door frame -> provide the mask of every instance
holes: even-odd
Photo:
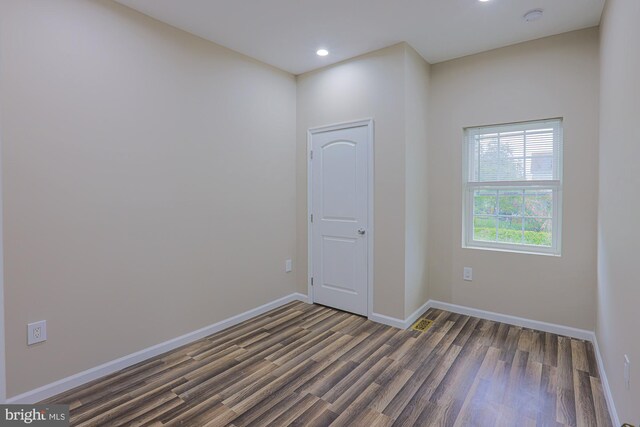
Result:
[[[306,156],[307,166],[307,237],[308,243],[307,247],[308,261],[307,267],[308,273],[307,277],[308,293],[308,298],[310,303],[314,303],[314,294],[311,282],[313,271],[313,254],[312,249],[313,245],[311,216],[312,212],[313,188],[312,176],[313,176],[311,153],[313,135],[326,132],[366,126],[367,130],[368,157],[367,161],[368,165],[368,175],[367,179],[368,185],[367,203],[368,221],[367,232],[368,236],[367,241],[367,318],[371,318],[373,312],[374,246],[374,121],[372,117],[358,120],[343,122],[310,128],[307,131],[307,152]]]

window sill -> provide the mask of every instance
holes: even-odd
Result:
[[[561,253],[548,252],[538,251],[526,249],[518,249],[502,248],[485,246],[467,245],[463,245],[462,248],[467,249],[488,251],[519,254],[528,255],[536,255],[561,258]]]

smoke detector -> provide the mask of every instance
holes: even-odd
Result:
[[[543,14],[543,10],[541,9],[534,9],[529,11],[523,15],[523,18],[525,22],[532,22],[537,20],[541,18]]]

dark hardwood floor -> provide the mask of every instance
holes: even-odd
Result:
[[[89,425],[284,426],[563,426],[611,426],[591,343],[556,335],[432,309],[423,316],[434,321],[433,327],[424,333],[401,330],[371,322],[361,317],[320,306],[295,302],[184,347],[152,359],[53,398],[46,402],[71,404],[71,425]]]

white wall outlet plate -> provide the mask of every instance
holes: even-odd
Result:
[[[27,338],[27,344],[32,345],[41,342],[46,341],[47,337],[46,324],[46,320],[36,322],[30,323],[29,322],[27,330],[28,333]]]
[[[628,391],[630,388],[630,360],[628,356],[624,354],[624,377],[625,385]]]
[[[287,259],[285,263],[285,272],[287,272],[287,273],[292,271],[292,261],[291,259]]]
[[[472,281],[473,279],[473,269],[470,267],[464,267],[463,272],[463,279],[466,281]]]

